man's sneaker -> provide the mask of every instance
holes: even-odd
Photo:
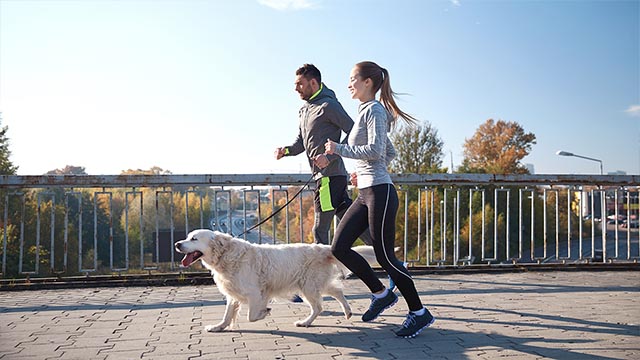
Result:
[[[296,303],[302,303],[303,301],[303,300],[299,295],[295,294],[294,294],[290,300],[291,302]]]
[[[435,319],[429,311],[425,307],[425,313],[422,315],[417,315],[410,311],[403,323],[403,328],[397,331],[396,334],[397,336],[407,338],[412,338],[416,336],[424,329],[428,327],[434,323]]]
[[[371,303],[369,309],[364,313],[362,317],[362,321],[367,322],[371,321],[375,319],[385,310],[391,307],[397,303],[398,299],[397,295],[393,291],[389,291],[385,297],[379,299],[372,295]]]

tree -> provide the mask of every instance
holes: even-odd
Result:
[[[307,191],[302,191],[297,199],[288,205],[288,210],[280,212],[276,215],[264,225],[264,229],[270,229],[274,222],[276,231],[275,238],[279,241],[286,241],[286,234],[288,229],[290,239],[292,243],[313,243],[314,239],[312,230],[314,222],[314,209],[312,192]],[[271,203],[264,203],[260,204],[263,217],[267,217],[274,211],[281,208],[290,198],[281,193],[277,194],[272,190],[270,196],[275,199],[273,209]],[[293,186],[288,188],[289,196],[298,193],[299,187]],[[300,233],[300,226],[304,230]],[[282,192],[282,189],[277,190]]]
[[[501,174],[524,174],[528,171],[519,161],[530,153],[532,145],[536,143],[536,138],[534,134],[525,132],[523,128],[516,122],[508,122],[500,120],[489,119],[479,126],[472,138],[465,140],[464,149],[464,157],[462,165],[458,170],[459,172]],[[508,208],[517,208],[518,204],[516,196],[507,197],[502,191],[509,191],[513,194],[517,189],[503,188],[500,194],[494,192],[494,186],[487,186],[486,191],[486,201],[484,205],[479,203],[478,194],[474,194],[471,206],[473,213],[470,219],[463,219],[461,233],[461,239],[472,238],[473,252],[477,262],[482,249],[479,242],[482,236],[481,229],[482,225],[481,214],[483,207],[485,212],[485,239],[499,238],[504,239],[508,236],[512,239],[518,239],[521,229],[518,223],[518,218],[507,216]],[[500,261],[506,259],[507,251],[510,259],[520,251],[524,251],[527,244],[523,244],[523,249],[519,249],[517,241],[511,241],[509,249],[504,248],[505,241],[498,241],[498,248],[494,249],[488,242],[484,250],[489,252],[489,257],[493,256],[494,251]],[[462,200],[462,207],[468,206],[466,200]],[[469,226],[469,221],[473,224],[472,232]],[[498,232],[493,233],[495,226]],[[509,198],[509,204],[506,203]]]
[[[422,174],[447,172],[447,168],[441,168],[444,155],[443,150],[444,143],[438,135],[437,130],[428,121],[419,126],[403,126],[390,136],[396,152],[396,158],[390,163],[390,173],[411,173]],[[418,205],[418,186],[404,186],[398,189],[402,207],[404,196],[408,196],[408,212],[406,220],[403,215],[396,218],[396,240],[401,242],[405,227],[409,229],[416,229],[418,225],[418,207],[423,205]],[[417,258],[417,236],[409,230],[408,245],[408,258]]]
[[[391,139],[396,151],[397,155],[390,165],[391,172],[396,173],[414,173],[418,174],[447,172],[441,168],[444,155],[443,150],[444,143],[438,135],[437,130],[429,122],[425,122],[424,124],[418,127],[413,127],[405,126],[391,136]]]
[[[15,175],[17,171],[18,167],[13,164],[9,159],[11,154],[9,147],[9,141],[7,137],[8,128],[7,126],[1,127],[1,122],[2,120],[0,115],[0,174],[5,175]]]
[[[85,167],[80,166],[66,165],[65,167],[61,169],[57,169],[48,171],[45,175],[87,175],[85,168]]]
[[[529,172],[519,161],[530,153],[532,145],[536,143],[536,136],[532,133],[525,133],[524,129],[516,122],[508,122],[501,120],[496,121],[489,119],[476,130],[472,138],[464,140],[464,159],[459,171],[463,172],[501,174],[525,174]]]
[[[17,271],[17,266],[19,255],[19,245],[17,235],[16,235],[19,230],[19,226],[15,225],[10,221],[5,224],[4,219],[0,219],[0,231],[7,233],[6,245],[7,273],[14,275]],[[1,115],[0,118],[0,175],[15,175],[17,171],[18,167],[13,165],[9,158],[10,158],[11,153],[9,149],[9,141],[7,137],[8,128],[7,126],[1,127]],[[4,200],[8,190],[0,190],[0,198]],[[14,208],[5,209],[9,214],[14,215]],[[0,256],[5,255],[1,252],[5,250],[0,247]],[[27,248],[27,253],[33,249]],[[13,199],[8,204],[13,204]]]

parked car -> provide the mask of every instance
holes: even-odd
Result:
[[[607,224],[615,224],[616,222],[616,218],[617,218],[618,221],[617,222],[618,224],[622,224],[626,218],[626,216],[621,214],[620,214],[616,217],[617,216],[615,215],[611,215],[607,216]]]

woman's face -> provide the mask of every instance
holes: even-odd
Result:
[[[351,71],[349,81],[348,88],[351,94],[352,99],[357,99],[364,102],[368,101],[374,98],[370,95],[371,89],[371,80],[369,79],[363,80],[359,73],[358,68],[354,67]]]

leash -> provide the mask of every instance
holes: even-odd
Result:
[[[235,236],[231,231],[230,234],[235,237],[241,237],[243,235],[260,226],[269,220],[289,205],[310,183],[314,178],[317,172],[313,172],[310,178],[305,182],[297,193],[281,207],[266,218],[251,227],[240,234]]]

